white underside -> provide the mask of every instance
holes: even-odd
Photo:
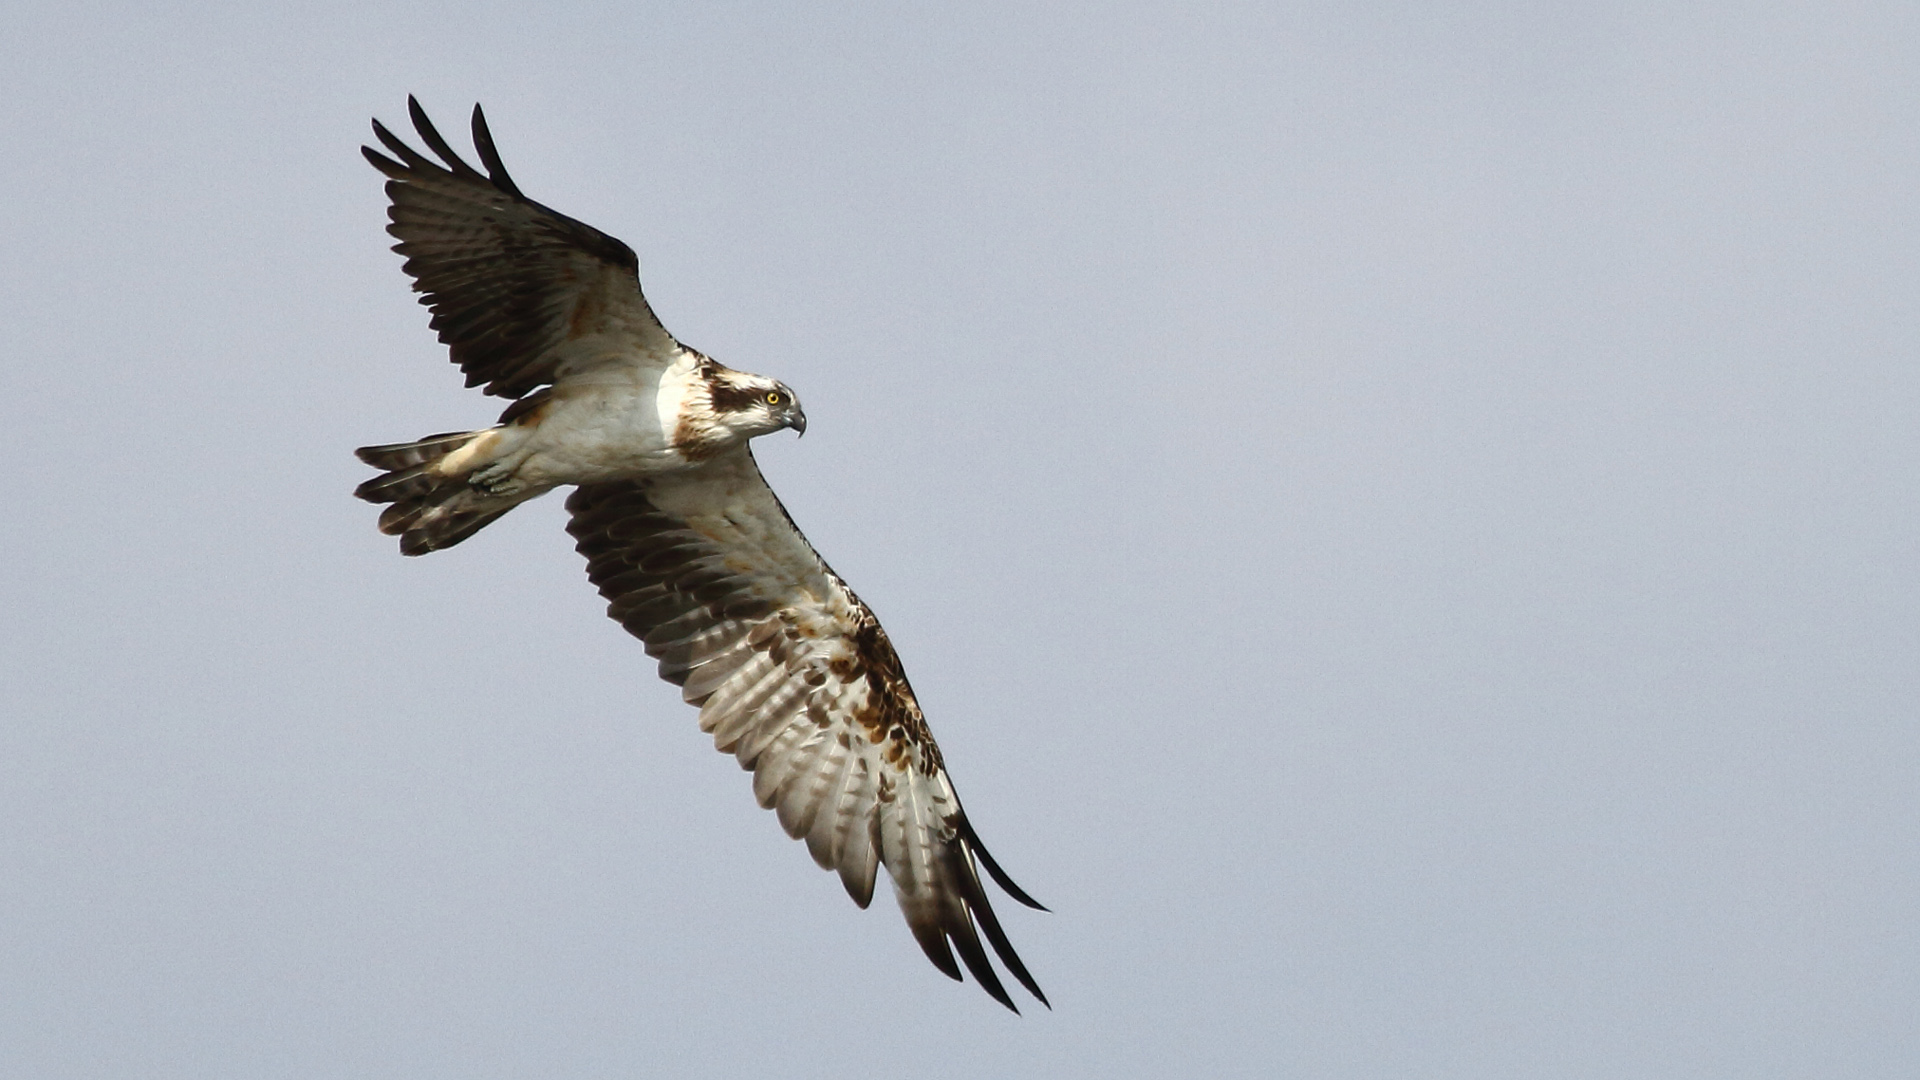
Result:
[[[627,364],[594,365],[570,375],[551,389],[550,400],[539,410],[537,423],[516,423],[492,429],[441,462],[437,470],[448,477],[486,470],[509,474],[515,482],[513,494],[521,499],[558,486],[634,479],[685,468],[691,463],[673,442],[682,412],[698,378],[699,363],[693,355],[685,353],[662,370]]]

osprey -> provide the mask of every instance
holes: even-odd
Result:
[[[872,613],[810,546],[764,480],[748,447],[752,438],[788,428],[803,434],[807,419],[793,391],[778,380],[730,369],[676,340],[658,321],[639,288],[637,257],[625,243],[525,197],[504,169],[478,105],[470,126],[484,174],[457,155],[410,96],[409,115],[435,162],[374,121],[373,131],[388,153],[363,146],[366,159],[385,176],[394,246],[468,386],[512,401],[494,427],[358,449],[359,459],[385,472],[357,488],[358,497],[385,505],[378,526],[412,556],[455,545],[522,502],[569,484],[570,530],[613,619],[643,641],[664,679],[679,686],[718,748],[752,771],[755,796],[864,909],[872,898],[878,866],[885,866],[912,934],[935,967],[961,980],[955,952],[989,995],[1017,1012],[980,943],[983,934],[1008,971],[1044,1005],[1048,1001],[1014,951],[990,907],[977,865],[1018,902],[1040,909],[986,853],[963,810],[895,651]]]

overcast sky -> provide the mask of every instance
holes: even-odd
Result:
[[[8,425],[0,580],[0,1076],[44,1078],[973,1077],[1908,1077],[1920,1059],[1920,212],[1920,9],[1911,4],[870,4],[130,5],[7,2],[0,44],[0,379]],[[981,837],[1050,915],[999,902],[1008,932],[1056,1006],[1016,1017],[925,963],[886,892],[864,913],[780,829],[587,584],[556,497],[524,507],[458,549],[405,560],[350,491],[368,475],[351,448],[488,423],[500,403],[463,389],[387,245],[380,178],[358,155],[373,115],[400,127],[410,91],[454,134],[477,99],[524,190],[631,243],[656,310],[683,341],[798,390],[811,428],[762,440],[759,460],[796,519],[892,631]]]

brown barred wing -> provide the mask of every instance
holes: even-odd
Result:
[[[649,480],[584,486],[568,499],[571,531],[613,618],[642,640],[666,680],[681,686],[686,701],[700,708],[699,726],[754,775],[754,794],[825,868],[837,870],[848,893],[863,908],[871,901],[877,866],[885,865],[911,930],[931,961],[951,978],[962,978],[955,951],[984,989],[1009,1008],[1015,1008],[981,945],[983,935],[1008,971],[1043,1003],[1047,1000],[1010,945],[989,904],[977,865],[1022,903],[1039,908],[987,855],[967,821],[893,648],[873,615],[812,551],[743,448],[690,470]]]
[[[486,174],[464,161],[436,130],[417,101],[409,97],[409,113],[419,135],[439,162],[414,149],[376,120],[373,132],[390,155],[363,146],[366,159],[388,177],[390,231],[423,303],[432,311],[431,324],[472,386],[486,383],[486,393],[515,399],[566,376],[570,363],[603,362],[608,354],[626,355],[630,362],[666,364],[676,353],[678,344],[659,323],[640,291],[637,257],[624,242],[525,197],[505,171],[478,105],[472,115],[472,136]],[[567,350],[562,346],[597,336],[599,348]]]

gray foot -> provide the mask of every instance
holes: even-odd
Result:
[[[495,463],[477,470],[468,476],[467,482],[472,488],[490,497],[504,497],[516,494],[525,489],[525,484],[514,477],[512,468],[500,463]]]

